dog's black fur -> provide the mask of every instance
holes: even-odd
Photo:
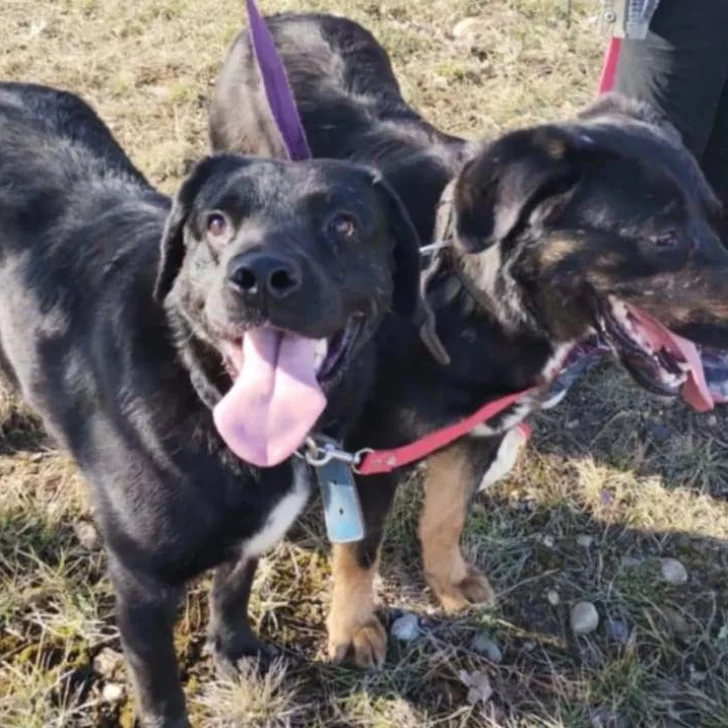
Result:
[[[614,350],[639,383],[663,394],[677,394],[662,378],[661,368],[625,336],[609,297],[641,306],[677,332],[709,345],[728,348],[728,258],[709,222],[719,212],[713,194],[674,131],[645,108],[615,96],[605,97],[573,121],[516,131],[491,144],[473,145],[436,131],[402,100],[387,54],[368,31],[348,19],[315,14],[268,17],[268,23],[282,57],[314,156],[361,160],[375,166],[402,196],[423,240],[432,238],[439,201],[450,179],[456,245],[440,256],[426,276],[428,299],[436,312],[437,330],[452,360],[447,368],[438,367],[425,352],[414,333],[389,320],[378,335],[379,355],[375,392],[349,441],[351,448],[397,446],[470,414],[487,400],[546,382],[596,340]],[[425,476],[425,504],[420,529],[426,577],[443,606],[453,610],[493,596],[487,581],[463,560],[458,544],[469,498],[498,455],[503,435],[537,405],[536,397],[493,421],[489,427],[430,458]],[[387,638],[373,613],[372,584],[384,521],[396,484],[404,479],[402,472],[359,479],[368,532],[362,544],[334,548],[334,595],[329,624],[330,655],[337,659],[351,657],[363,667],[381,663]],[[213,148],[265,154],[277,145],[245,31],[233,43],[220,76],[211,111],[210,134]]]
[[[364,319],[364,330],[325,385],[329,404],[318,426],[334,436],[345,434],[367,392],[373,369],[372,335],[387,311],[410,318],[420,308],[418,238],[400,202],[373,171],[347,163],[320,160],[296,164],[226,154],[208,157],[194,167],[173,202],[153,189],[133,166],[101,120],[83,101],[68,93],[34,85],[1,84],[0,92],[0,353],[3,370],[42,417],[49,431],[74,455],[91,486],[94,509],[109,554],[109,569],[116,593],[118,622],[145,726],[188,726],[172,638],[175,610],[187,580],[216,566],[212,595],[210,637],[213,652],[224,668],[260,650],[247,619],[247,603],[258,554],[279,539],[303,506],[308,492],[307,470],[295,457],[267,470],[252,467],[232,455],[214,428],[211,409],[232,383],[223,360],[223,342],[239,340],[250,326],[270,325],[316,339],[338,334],[353,315]],[[294,284],[285,297],[245,296],[237,284],[236,266],[252,254],[295,269]]]

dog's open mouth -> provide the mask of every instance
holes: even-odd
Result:
[[[596,332],[564,352],[562,360],[554,367],[547,395],[541,406],[546,409],[559,403],[571,385],[589,366],[611,351],[615,354],[637,383],[652,393],[671,397],[680,396],[697,411],[706,411],[721,403],[728,402],[728,351],[704,347],[677,335],[649,314],[635,306],[613,297],[599,306]]]
[[[663,396],[680,396],[698,411],[711,410],[715,404],[725,401],[728,390],[728,351],[701,349],[694,342],[676,335],[656,319],[639,308],[612,297],[602,308],[601,334],[636,381],[648,390]]]
[[[328,338],[312,339],[268,326],[251,329],[241,339],[225,342],[220,346],[227,369],[233,380],[232,386],[216,407],[213,414],[218,431],[226,443],[238,457],[257,466],[270,467],[280,463],[293,454],[311,431],[326,406],[326,391],[337,381],[345,370],[364,326],[363,316],[351,316],[343,330]]]

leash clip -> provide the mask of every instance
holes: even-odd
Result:
[[[305,451],[296,453],[301,457],[311,466],[318,469],[323,467],[334,461],[341,462],[349,465],[354,473],[359,473],[359,467],[367,454],[374,451],[370,448],[365,448],[353,453],[346,451],[339,447],[336,441],[331,438],[321,435],[307,437],[304,443]]]
[[[365,523],[354,476],[368,449],[351,453],[340,448],[335,440],[322,435],[309,436],[304,443],[303,452],[297,452],[314,470],[314,475],[321,489],[325,523],[329,540],[333,543],[350,543],[360,541],[364,538],[366,532]]]

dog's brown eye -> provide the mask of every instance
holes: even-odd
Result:
[[[333,234],[342,239],[348,239],[353,237],[357,231],[357,226],[355,221],[350,215],[338,215],[330,221],[330,229]]]
[[[226,235],[228,230],[228,223],[225,217],[219,213],[211,213],[207,219],[207,230],[210,235],[216,238]]]

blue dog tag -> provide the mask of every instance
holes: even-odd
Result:
[[[322,491],[325,521],[329,540],[333,543],[348,543],[362,540],[365,534],[364,520],[353,474],[348,464],[337,460],[333,460],[321,466],[314,468],[316,476]]]

